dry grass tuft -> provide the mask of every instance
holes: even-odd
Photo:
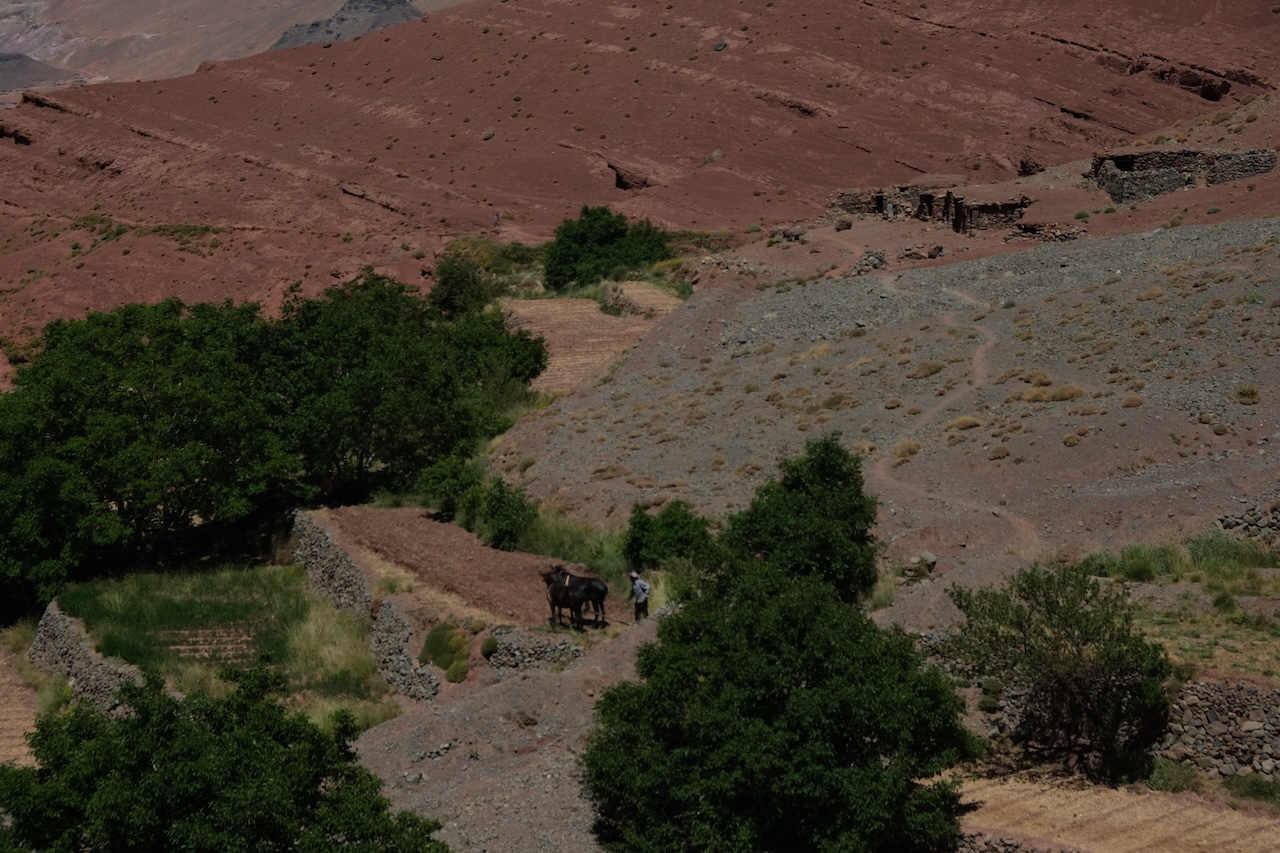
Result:
[[[902,400],[899,398],[891,398],[885,401],[884,406],[885,410],[891,410],[896,409],[902,406]]]
[[[1132,395],[1125,398],[1122,403],[1122,407],[1127,408],[1134,408],[1142,406],[1146,400],[1140,395]]]
[[[933,360],[927,360],[920,363],[907,373],[907,378],[914,379],[925,378],[936,374],[943,370],[946,366],[944,362]]]
[[[919,453],[921,446],[919,442],[913,439],[905,439],[896,443],[893,448],[894,457],[900,462],[904,462]]]
[[[1009,449],[1004,445],[998,445],[991,448],[987,455],[988,460],[992,460],[993,461],[1003,459],[1010,455]]]
[[[967,430],[982,426],[982,423],[978,418],[971,416],[961,416],[952,421],[943,428],[947,431],[958,430]]]
[[[1052,391],[1049,396],[1049,400],[1053,402],[1063,402],[1079,398],[1085,394],[1084,390],[1077,386],[1068,384],[1060,386]]]

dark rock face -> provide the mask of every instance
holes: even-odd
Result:
[[[0,92],[78,80],[80,75],[54,67],[19,53],[0,53]]]
[[[350,40],[391,26],[421,18],[421,12],[407,0],[348,0],[334,15],[327,19],[306,24],[297,24],[287,29],[269,50],[277,50],[309,44]]]

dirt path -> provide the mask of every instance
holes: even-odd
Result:
[[[34,729],[36,713],[36,696],[22,681],[16,669],[14,653],[5,650],[0,652],[0,763],[13,761],[23,765],[32,763],[25,739],[25,734]]]
[[[1131,853],[1211,851],[1218,853],[1272,853],[1280,848],[1280,816],[1258,811],[1237,811],[1225,804],[1210,802],[1192,794],[1173,794],[1013,780],[980,780],[964,784],[966,799],[982,803],[979,809],[964,820],[964,830],[995,835],[1015,835],[1041,847],[1061,846],[1089,853]]]
[[[976,325],[983,338],[968,356],[968,383],[955,393],[939,398],[938,402],[918,414],[912,422],[908,434],[919,437],[928,427],[935,425],[941,413],[954,409],[957,401],[973,395],[989,382],[989,353],[1000,341],[999,335],[984,326]],[[953,494],[947,497],[947,503],[956,509],[983,514],[990,512],[992,517],[1003,521],[1009,532],[1005,540],[1006,546],[1024,553],[1034,553],[1043,549],[1043,542],[1037,527],[1031,520],[1005,508],[995,509],[985,502],[968,500]],[[908,493],[917,501],[928,500],[927,488],[917,482],[912,482],[896,476],[897,460],[892,453],[880,453],[869,467],[868,478],[875,484],[877,492],[899,498]],[[982,302],[970,294],[954,288],[945,288],[947,293],[969,304],[980,306]],[[949,329],[959,329],[954,312],[945,312],[940,318],[943,326]],[[886,290],[901,294],[891,278],[886,285]]]

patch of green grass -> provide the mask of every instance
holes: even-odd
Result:
[[[521,536],[517,546],[519,550],[585,565],[593,572],[614,585],[623,583],[628,570],[622,547],[625,531],[621,529],[606,529],[567,516],[552,507],[541,505],[535,522]]]
[[[1146,781],[1147,785],[1153,790],[1172,793],[1201,790],[1202,784],[1202,776],[1193,768],[1162,757],[1157,756],[1154,760],[1152,771]]]
[[[71,689],[66,677],[59,673],[50,673],[37,668],[27,659],[27,653],[35,639],[37,625],[34,620],[23,620],[0,631],[0,643],[13,657],[15,667],[23,683],[35,691],[37,698],[36,709],[38,714],[54,713],[60,710],[71,700]]]
[[[97,581],[72,587],[58,597],[62,609],[82,619],[99,652],[159,673],[171,688],[186,693],[225,694],[230,688],[219,675],[225,665],[246,665],[263,656],[282,674],[293,703],[307,715],[323,721],[325,707],[364,708],[358,716],[376,716],[395,712],[377,709],[389,691],[368,652],[369,619],[337,609],[308,588],[303,571],[289,565],[190,573],[168,574],[140,573],[116,580]]]
[[[1237,776],[1225,778],[1222,784],[1233,794],[1242,798],[1262,803],[1271,809],[1280,812],[1280,781],[1265,779],[1257,774],[1243,777]]]
[[[468,671],[471,636],[465,629],[449,622],[443,622],[430,629],[419,655],[420,662],[432,664],[444,670],[447,681],[454,683],[464,681]]]

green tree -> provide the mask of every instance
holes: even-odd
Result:
[[[428,303],[447,319],[482,310],[501,294],[503,289],[478,263],[465,255],[452,253],[443,255],[437,262],[435,268],[435,283],[427,297]]]
[[[609,208],[584,206],[577,220],[566,220],[557,227],[553,241],[546,247],[544,257],[544,280],[548,288],[558,290],[573,282],[583,285],[596,283],[618,268],[629,269],[645,266],[669,257],[670,251],[665,234],[646,220],[630,225],[622,214],[613,213]]]
[[[475,440],[488,437],[507,427],[502,411],[546,365],[545,345],[522,331],[508,333],[499,314],[464,313],[445,322],[412,287],[366,270],[354,280],[327,290],[320,299],[293,298],[285,304],[276,337],[277,369],[274,379],[289,412],[284,433],[291,447],[296,448],[309,481],[331,500],[361,500],[378,488],[397,490],[408,487],[423,468],[450,454],[469,452]]]
[[[1111,779],[1144,777],[1149,769],[1149,748],[1163,733],[1171,703],[1163,688],[1172,671],[1163,648],[1142,636],[1133,626],[1134,607],[1121,587],[1112,583],[1102,584],[1079,565],[1061,565],[1046,569],[1033,566],[1014,575],[1003,588],[972,591],[953,586],[948,593],[966,619],[950,640],[950,653],[977,674],[995,676],[1025,689],[1014,736],[1036,756],[1073,759],[1089,773]]]
[[[623,554],[632,568],[654,567],[679,559],[686,559],[697,566],[709,569],[716,559],[715,542],[708,528],[708,521],[694,513],[690,504],[676,499],[666,503],[656,515],[650,515],[638,504],[633,506],[623,544]]]
[[[840,446],[838,433],[808,442],[803,456],[780,462],[781,478],[760,488],[748,509],[731,517],[720,541],[726,548],[742,557],[763,559],[796,573],[817,575],[830,583],[844,602],[856,602],[875,586],[877,546],[871,531],[876,519],[876,498],[864,493],[860,459]]]
[[[132,556],[160,553],[197,524],[206,532],[248,518],[283,487],[295,465],[275,428],[279,412],[262,378],[266,328],[255,305],[192,305],[169,299],[156,305],[130,305],[75,321],[55,321],[46,328],[38,354],[15,377],[16,392],[0,397],[0,464],[8,474],[0,483],[0,571],[18,586],[18,595],[46,600],[86,556],[96,551]]]
[[[958,816],[963,812],[957,784],[936,780],[942,770],[975,755],[975,743],[958,722],[962,704],[939,671],[925,668],[910,636],[877,628],[859,609],[841,602],[830,585],[815,575],[793,575],[771,563],[746,559],[724,576],[732,580],[693,598],[658,625],[658,642],[641,648],[636,665],[641,682],[620,684],[606,691],[596,709],[596,727],[583,758],[586,785],[598,813],[597,834],[606,849],[620,851],[709,850],[754,851],[954,850],[959,840]]]
[[[120,695],[132,713],[114,718],[81,703],[65,714],[41,717],[30,740],[37,767],[0,766],[0,806],[12,820],[0,829],[0,849],[59,850],[320,851],[347,849],[367,851],[448,851],[431,837],[440,824],[405,813],[392,814],[375,777],[358,765],[349,743],[355,728],[349,716],[342,717],[335,732],[327,735],[298,714],[287,714],[270,696],[281,684],[263,668],[231,674],[239,688],[222,700],[196,696],[181,700],[165,694],[158,678],[150,677],[145,686],[127,685]]]

